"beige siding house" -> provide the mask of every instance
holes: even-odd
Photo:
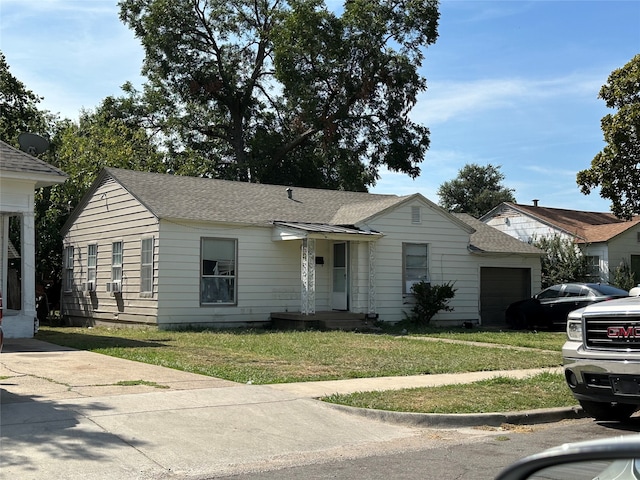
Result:
[[[157,325],[161,328],[249,326],[266,324],[274,319],[291,320],[357,316],[364,319],[394,322],[402,320],[412,301],[410,290],[412,283],[424,279],[435,284],[455,282],[454,312],[441,312],[433,319],[437,324],[481,323],[480,295],[482,267],[527,269],[529,287],[539,285],[539,251],[497,231],[498,243],[490,235],[480,238],[466,219],[453,216],[419,194],[399,196],[266,185],[109,169],[105,168],[64,227],[65,266],[63,284],[63,313],[74,325],[113,322]],[[474,234],[479,245],[472,244]]]
[[[558,236],[576,241],[591,260],[593,267],[593,282],[608,282],[611,272],[621,264],[629,265],[636,279],[640,283],[640,216],[628,221],[620,220],[611,213],[601,212],[587,212],[538,206],[537,202],[533,205],[524,205],[505,202],[483,216],[480,220],[497,229],[522,241],[530,243],[536,238]]]

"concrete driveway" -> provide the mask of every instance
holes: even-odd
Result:
[[[312,398],[341,390],[394,388],[393,379],[364,379],[357,384],[349,381],[263,386],[238,384],[223,380],[61,347],[34,340],[8,340],[0,359],[0,479],[138,479],[211,478],[243,472],[278,468],[294,464],[317,463],[338,457],[370,455],[396,448],[403,449],[434,440],[418,417],[402,422],[382,417],[355,415],[348,409],[337,409]],[[432,380],[451,383],[452,377],[439,379],[434,376],[400,377],[399,382]],[[465,436],[492,434],[489,429],[466,431]],[[459,438],[462,433],[451,431],[447,438]],[[497,372],[483,372],[482,376],[495,376]]]

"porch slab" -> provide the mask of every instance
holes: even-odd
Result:
[[[366,314],[341,311],[322,311],[311,314],[303,314],[300,312],[272,312],[270,316],[271,320],[271,324],[274,329],[285,330],[306,330],[310,329],[325,330],[345,330],[350,331],[354,330],[365,331],[370,331],[375,329],[374,323],[373,319],[368,318]]]

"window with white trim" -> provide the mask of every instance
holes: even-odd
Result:
[[[121,284],[122,280],[123,251],[123,241],[112,242],[112,251],[111,274],[111,280],[113,283],[117,283]]]
[[[413,284],[423,281],[429,281],[428,256],[428,244],[403,243],[403,293],[410,294]]]
[[[97,244],[89,244],[87,247],[87,290],[91,291],[95,291],[96,282],[97,260]]]
[[[66,246],[64,254],[64,291],[69,292],[73,291],[74,283],[74,246]]]
[[[154,249],[154,237],[144,238],[141,241],[141,260],[140,283],[140,292],[143,294],[151,294],[153,291],[153,265]]]
[[[213,238],[202,238],[201,243],[201,297],[200,301],[202,305],[236,304],[236,259],[237,243],[235,239]]]
[[[588,266],[588,277],[589,281],[594,282],[601,282],[600,260],[600,256],[585,256],[586,262]]]

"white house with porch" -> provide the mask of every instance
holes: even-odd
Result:
[[[0,262],[1,266],[0,289],[3,300],[2,308],[3,312],[2,328],[7,338],[33,338],[36,313],[35,290],[35,247],[34,194],[37,189],[63,183],[68,178],[64,172],[31,155],[0,141]],[[11,230],[17,238],[12,242],[10,236],[10,223],[13,227]]]
[[[64,266],[62,313],[73,325],[91,325],[99,323],[146,324],[163,328],[257,326],[276,320],[348,319],[352,316],[391,322],[402,320],[412,305],[411,285],[421,279],[437,284],[452,282],[457,290],[451,304],[455,310],[438,314],[433,321],[443,324],[480,323],[481,273],[484,267],[513,268],[524,274],[529,289],[539,287],[539,251],[495,230],[503,243],[493,257],[491,248],[476,248],[470,241],[475,229],[419,194],[402,196],[291,187],[149,173],[108,168],[103,170],[63,228]],[[502,289],[494,297],[506,297]]]

